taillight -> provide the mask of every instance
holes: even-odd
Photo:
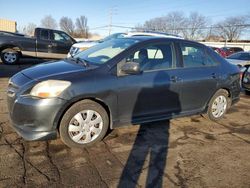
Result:
[[[242,80],[243,74],[243,72],[240,72],[240,80]]]

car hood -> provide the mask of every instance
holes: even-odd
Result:
[[[235,65],[239,65],[244,66],[248,64],[250,64],[250,61],[244,60],[230,59],[226,59],[228,62]]]
[[[58,61],[52,61],[40,64],[24,70],[20,72],[29,78],[35,80],[41,80],[45,78],[49,78],[50,77],[63,75],[69,73],[79,72],[86,71],[90,69],[97,68],[97,66],[91,65],[90,65],[87,67],[83,66],[85,65],[75,63],[74,61],[68,60],[62,60]]]

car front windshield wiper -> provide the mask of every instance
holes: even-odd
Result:
[[[69,59],[74,61],[79,64],[80,63],[84,65],[86,67],[90,66],[89,65],[89,62],[85,60],[78,57],[76,58],[73,57],[72,59],[72,57],[70,58]]]
[[[81,63],[86,67],[90,66],[89,65],[89,63],[85,60],[78,57],[76,59],[77,63]]]

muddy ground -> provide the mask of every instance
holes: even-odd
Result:
[[[225,118],[217,123],[209,121],[199,116],[193,116],[143,125],[129,126],[115,129],[101,142],[92,147],[84,149],[71,149],[64,145],[60,140],[28,142],[19,137],[10,126],[7,109],[5,93],[9,76],[26,67],[31,66],[29,62],[18,66],[7,66],[0,64],[0,187],[118,187],[162,187],[250,187],[250,97],[242,93],[240,102],[231,108]]]

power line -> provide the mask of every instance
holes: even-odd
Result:
[[[211,26],[199,27],[199,29],[212,29],[224,27],[230,28],[228,27],[250,27],[250,24],[233,24],[235,25],[231,25],[217,26]],[[122,28],[131,29],[144,29],[146,28],[132,27],[126,26],[116,25],[112,25],[112,27]],[[170,29],[166,28],[166,30],[186,30],[193,29],[193,27],[180,27],[178,28],[173,28],[175,29],[169,28]],[[154,30],[156,29],[151,29]]]

